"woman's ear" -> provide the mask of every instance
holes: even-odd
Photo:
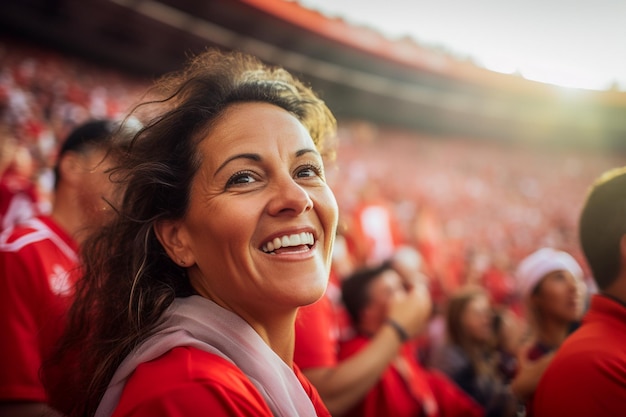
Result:
[[[156,236],[159,241],[166,251],[168,255],[174,263],[184,267],[188,267],[194,264],[195,260],[192,253],[187,244],[187,236],[179,220],[160,220],[155,223],[153,227]]]

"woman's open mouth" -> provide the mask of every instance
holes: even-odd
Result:
[[[315,242],[313,233],[307,232],[300,232],[302,233],[281,236],[273,239],[265,243],[261,248],[262,251],[269,254],[277,254],[289,252],[296,252],[309,251]]]

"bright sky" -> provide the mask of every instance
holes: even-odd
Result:
[[[409,36],[421,43],[441,46],[453,53],[472,57],[477,64],[496,71],[508,73],[517,72],[529,79],[564,86],[600,90],[609,89],[615,81],[621,91],[626,91],[626,1],[622,0],[370,0],[299,0],[300,5],[321,11],[330,16],[338,16],[349,22],[378,29],[389,38]]]

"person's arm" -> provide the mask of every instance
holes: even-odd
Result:
[[[309,380],[316,388],[331,414],[336,417],[342,415],[363,398],[366,394],[377,382],[392,360],[396,357],[402,342],[399,333],[391,325],[386,324],[373,336],[370,343],[356,354],[340,362],[335,367],[315,368],[309,368],[302,371]],[[430,296],[426,285],[416,285],[405,295],[395,299],[388,316],[402,327],[411,338],[422,330],[430,314],[431,306]]]
[[[513,394],[521,401],[526,401],[535,391],[540,379],[554,356],[555,352],[551,352],[534,361],[529,360],[521,355],[519,359],[519,368],[517,373],[513,380],[511,381],[510,388]]]
[[[51,407],[44,403],[32,402],[2,402],[0,405],[0,417],[62,417],[63,415]]]

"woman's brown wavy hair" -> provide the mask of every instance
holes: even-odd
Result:
[[[133,138],[130,147],[111,174],[111,179],[119,185],[123,196],[118,204],[112,203],[117,213],[114,220],[89,238],[82,247],[81,256],[84,276],[77,285],[75,301],[71,308],[66,332],[59,352],[71,352],[78,365],[67,382],[76,400],[71,416],[89,416],[93,415],[116,369],[129,352],[150,334],[158,323],[160,316],[175,298],[191,295],[192,291],[185,269],[171,261],[155,236],[153,226],[158,220],[183,218],[188,208],[191,183],[202,161],[197,148],[200,141],[207,137],[216,121],[229,105],[240,102],[261,102],[274,104],[290,112],[307,128],[320,152],[324,153],[325,140],[335,134],[336,121],[324,102],[307,86],[282,69],[268,66],[251,56],[236,52],[227,53],[216,50],[209,50],[189,60],[183,70],[165,76],[157,81],[130,114],[144,124]]]

